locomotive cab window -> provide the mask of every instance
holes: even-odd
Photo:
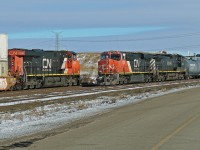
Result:
[[[119,61],[121,59],[121,55],[119,54],[111,54],[111,59]]]
[[[110,58],[109,54],[105,53],[104,53],[102,54],[101,55],[101,60],[108,58]]]
[[[68,60],[69,59],[72,59],[72,55],[67,55]]]
[[[73,60],[76,60],[77,58],[77,56],[75,55],[73,55]]]
[[[126,55],[127,54],[123,53],[122,58],[124,61],[126,59]]]

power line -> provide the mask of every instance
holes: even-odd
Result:
[[[49,42],[52,42],[52,40],[47,40],[43,41],[35,42],[34,43],[27,45],[24,47],[29,47],[33,45],[35,46],[36,44],[36,46],[42,44]]]
[[[187,33],[183,34],[173,35],[163,36],[155,37],[145,38],[129,39],[122,39],[106,40],[60,40],[60,36],[61,32],[53,32],[55,35],[55,50],[59,51],[58,50],[60,49],[60,45],[62,45],[66,47],[67,46],[63,44],[65,43],[61,43],[61,41],[74,42],[103,42],[101,43],[106,42],[120,42],[139,41],[154,40],[167,39],[180,38],[187,37],[196,36],[200,35],[200,32]],[[199,48],[200,46],[200,45],[188,45],[184,46],[180,46],[167,48],[162,48],[163,51],[164,49],[167,50],[172,50],[183,49],[181,50],[185,49],[194,48]],[[40,44],[52,41],[53,40],[45,40],[47,41],[36,42],[38,43],[31,44],[28,46],[33,45]],[[154,48],[156,49],[148,49],[145,51],[149,51],[162,50],[160,49]]]
[[[184,50],[185,49],[195,48],[199,48],[200,46],[200,45],[189,45],[185,46],[181,46],[168,48],[164,48],[162,49],[173,50],[178,49],[176,50],[180,49]]]
[[[143,41],[158,40],[167,39],[182,38],[187,37],[200,35],[200,32],[195,32],[193,33],[189,33],[176,35],[162,36],[155,37],[145,38],[129,39],[120,39],[104,40],[69,40],[71,39],[67,40],[62,40],[62,41],[77,42],[92,42],[90,43],[95,42],[93,43],[98,42],[127,42],[132,41],[130,42],[135,41]]]

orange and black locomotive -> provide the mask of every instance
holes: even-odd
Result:
[[[14,88],[19,89],[29,89],[45,87],[62,86],[75,85],[79,85],[80,77],[80,64],[78,60],[77,61],[76,53],[72,51],[46,51],[39,49],[33,49],[31,50],[14,48],[8,50],[8,63],[9,73],[10,75],[15,77],[17,83]]]
[[[98,73],[97,84],[102,85],[110,85],[130,83],[143,82],[163,81],[170,80],[185,79],[188,75],[186,58],[180,55],[176,54],[168,54],[164,52],[160,53],[155,53],[133,52],[111,51],[106,51],[108,52],[103,52],[101,55],[101,59],[98,63]]]

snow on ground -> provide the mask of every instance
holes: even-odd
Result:
[[[167,91],[160,91],[144,93],[132,96],[130,95],[122,95],[114,97],[109,97],[105,96],[99,97],[93,100],[87,100],[74,101],[69,104],[65,103],[66,104],[54,104],[36,108],[32,110],[23,111],[15,113],[8,113],[10,112],[0,114],[0,140],[10,139],[38,132],[52,129],[60,126],[75,120],[94,115],[101,112],[110,110],[113,108],[119,107],[133,103],[136,103],[145,100],[149,98],[160,96],[166,94],[175,92],[191,88],[198,87],[194,86],[192,87],[182,88],[178,89],[174,89]]]
[[[121,88],[119,89],[103,90],[90,92],[84,91],[77,91],[77,95],[76,92],[76,91],[72,93],[70,92],[66,92],[66,95],[57,96],[62,93],[55,93],[55,92],[49,95],[49,94],[42,98],[31,97],[27,95],[19,96],[12,100],[15,100],[11,102],[6,102],[0,103],[0,107],[3,106],[8,106],[20,104],[24,104],[31,103],[39,101],[41,102],[44,101],[49,101],[61,99],[68,98],[84,96],[100,94],[113,92],[122,91],[130,90],[141,89],[145,87],[139,86],[135,87],[131,87],[122,89]],[[160,87],[160,85],[148,85],[150,86],[146,86],[146,88],[151,87]],[[161,84],[164,85],[170,85],[169,83],[164,83],[166,84]],[[179,83],[172,83],[171,85],[174,84],[174,85]],[[7,99],[7,98],[8,97],[4,98]],[[55,94],[57,95],[54,95]]]

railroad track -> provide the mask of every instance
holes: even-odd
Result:
[[[10,95],[4,96],[1,92],[0,105],[0,110],[1,108],[2,107],[11,106],[23,104],[24,105],[26,104],[46,102],[50,101],[54,101],[56,104],[56,100],[65,99],[69,99],[73,98],[82,97],[93,95],[103,95],[107,93],[118,92],[120,92],[130,90],[135,90],[147,88],[152,88],[154,87],[159,89],[159,87],[186,84],[194,84],[192,83],[198,84],[200,80],[196,80],[192,79],[194,80],[182,80],[176,81],[162,82],[144,83],[136,84],[132,84],[113,86],[106,86],[88,87],[84,87],[82,88],[78,87],[78,89],[74,88],[73,89],[64,91],[63,88],[55,88],[45,89],[50,92],[46,92],[44,94],[42,89],[39,93],[32,92],[34,93],[30,92],[35,90],[27,90],[21,95]]]

